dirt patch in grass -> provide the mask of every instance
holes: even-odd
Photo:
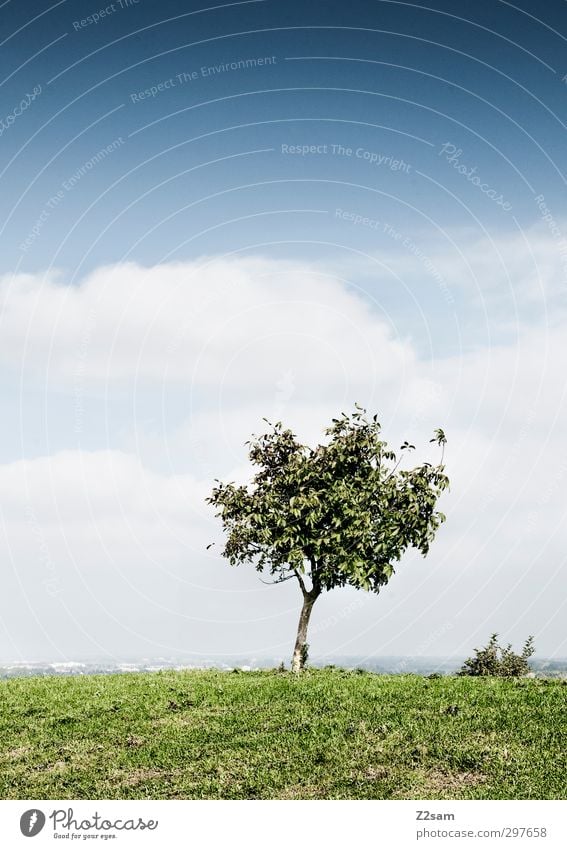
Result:
[[[26,745],[16,747],[5,752],[3,757],[9,760],[18,760],[22,758],[31,751],[31,747]]]
[[[436,790],[454,791],[466,786],[476,786],[485,782],[485,778],[481,773],[470,771],[466,771],[449,773],[438,770],[431,770],[427,772],[427,782],[429,789]]]
[[[368,781],[372,781],[383,780],[388,777],[389,771],[386,767],[382,766],[378,766],[376,767],[368,767],[363,774],[363,778]]]
[[[149,781],[162,780],[166,780],[173,778],[182,774],[184,770],[178,769],[172,771],[149,768],[140,768],[130,770],[127,772],[118,772],[113,774],[112,780],[118,782],[121,786],[128,787],[133,787]]]
[[[486,775],[473,771],[460,771],[452,772],[434,769],[414,771],[413,775],[414,780],[410,789],[393,798],[413,798],[417,797],[430,798],[466,798],[468,789],[482,785],[486,782]]]
[[[38,772],[45,774],[59,773],[65,771],[70,768],[70,764],[60,760],[58,760],[51,764],[47,764],[42,766],[38,769]]]
[[[290,786],[283,789],[276,793],[273,798],[285,800],[290,800],[297,799],[301,800],[312,799],[328,799],[329,797],[326,788],[311,784],[300,784]]]

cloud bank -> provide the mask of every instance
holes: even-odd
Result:
[[[219,539],[219,528],[203,501],[215,477],[246,476],[244,440],[264,426],[262,417],[285,420],[305,439],[316,440],[330,417],[357,401],[380,413],[388,439],[417,441],[419,458],[427,456],[430,430],[441,424],[449,434],[448,468],[453,488],[444,506],[449,518],[425,563],[411,554],[380,598],[366,597],[354,606],[351,592],[333,593],[321,604],[320,621],[334,624],[315,631],[313,652],[386,654],[467,652],[493,629],[519,641],[532,631],[545,653],[566,650],[560,630],[565,508],[561,497],[567,472],[563,438],[567,422],[562,357],[565,322],[559,313],[552,324],[516,321],[513,342],[502,338],[490,346],[425,358],[381,305],[348,281],[316,265],[255,257],[232,257],[143,268],[134,264],[102,267],[77,284],[53,275],[23,275],[0,278],[0,365],[41,421],[47,398],[66,413],[56,418],[52,440],[67,447],[38,455],[22,433],[21,454],[0,467],[1,551],[8,568],[2,607],[5,657],[43,650],[48,658],[128,653],[151,655],[187,651],[197,656],[243,652],[287,655],[298,601],[292,587],[264,588],[254,571],[230,569],[207,543]],[[98,422],[87,448],[83,443],[91,421]]]

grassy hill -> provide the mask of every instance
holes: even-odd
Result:
[[[390,676],[327,669],[309,671],[297,678],[288,673],[193,671],[57,678],[16,679],[0,682],[0,798],[156,798],[338,798],[437,799],[564,798],[566,786],[567,687],[562,681],[453,678],[427,679],[415,676]]]

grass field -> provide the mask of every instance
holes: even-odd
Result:
[[[548,799],[565,797],[567,770],[566,754],[567,688],[562,681],[530,679],[423,678],[415,676],[387,676],[327,669],[311,670],[296,678],[289,673],[192,671],[107,676],[16,679],[0,682],[0,796],[5,799],[228,798],[335,799],[342,798],[417,799]]]

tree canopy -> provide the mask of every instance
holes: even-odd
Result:
[[[227,536],[223,554],[232,564],[251,562],[258,571],[270,574],[276,583],[296,577],[307,602],[313,602],[323,591],[346,585],[376,593],[391,578],[396,563],[409,546],[426,555],[444,516],[436,507],[438,499],[449,483],[444,471],[443,450],[439,464],[424,463],[409,470],[400,468],[402,456],[415,447],[406,441],[401,445],[399,458],[381,437],[381,427],[376,416],[369,418],[365,410],[357,406],[353,412],[334,419],[325,432],[328,439],[314,448],[301,444],[292,431],[277,423],[266,433],[249,441],[249,460],[257,470],[249,485],[217,482],[208,501],[216,507]],[[446,437],[439,428],[432,439],[444,449]]]

